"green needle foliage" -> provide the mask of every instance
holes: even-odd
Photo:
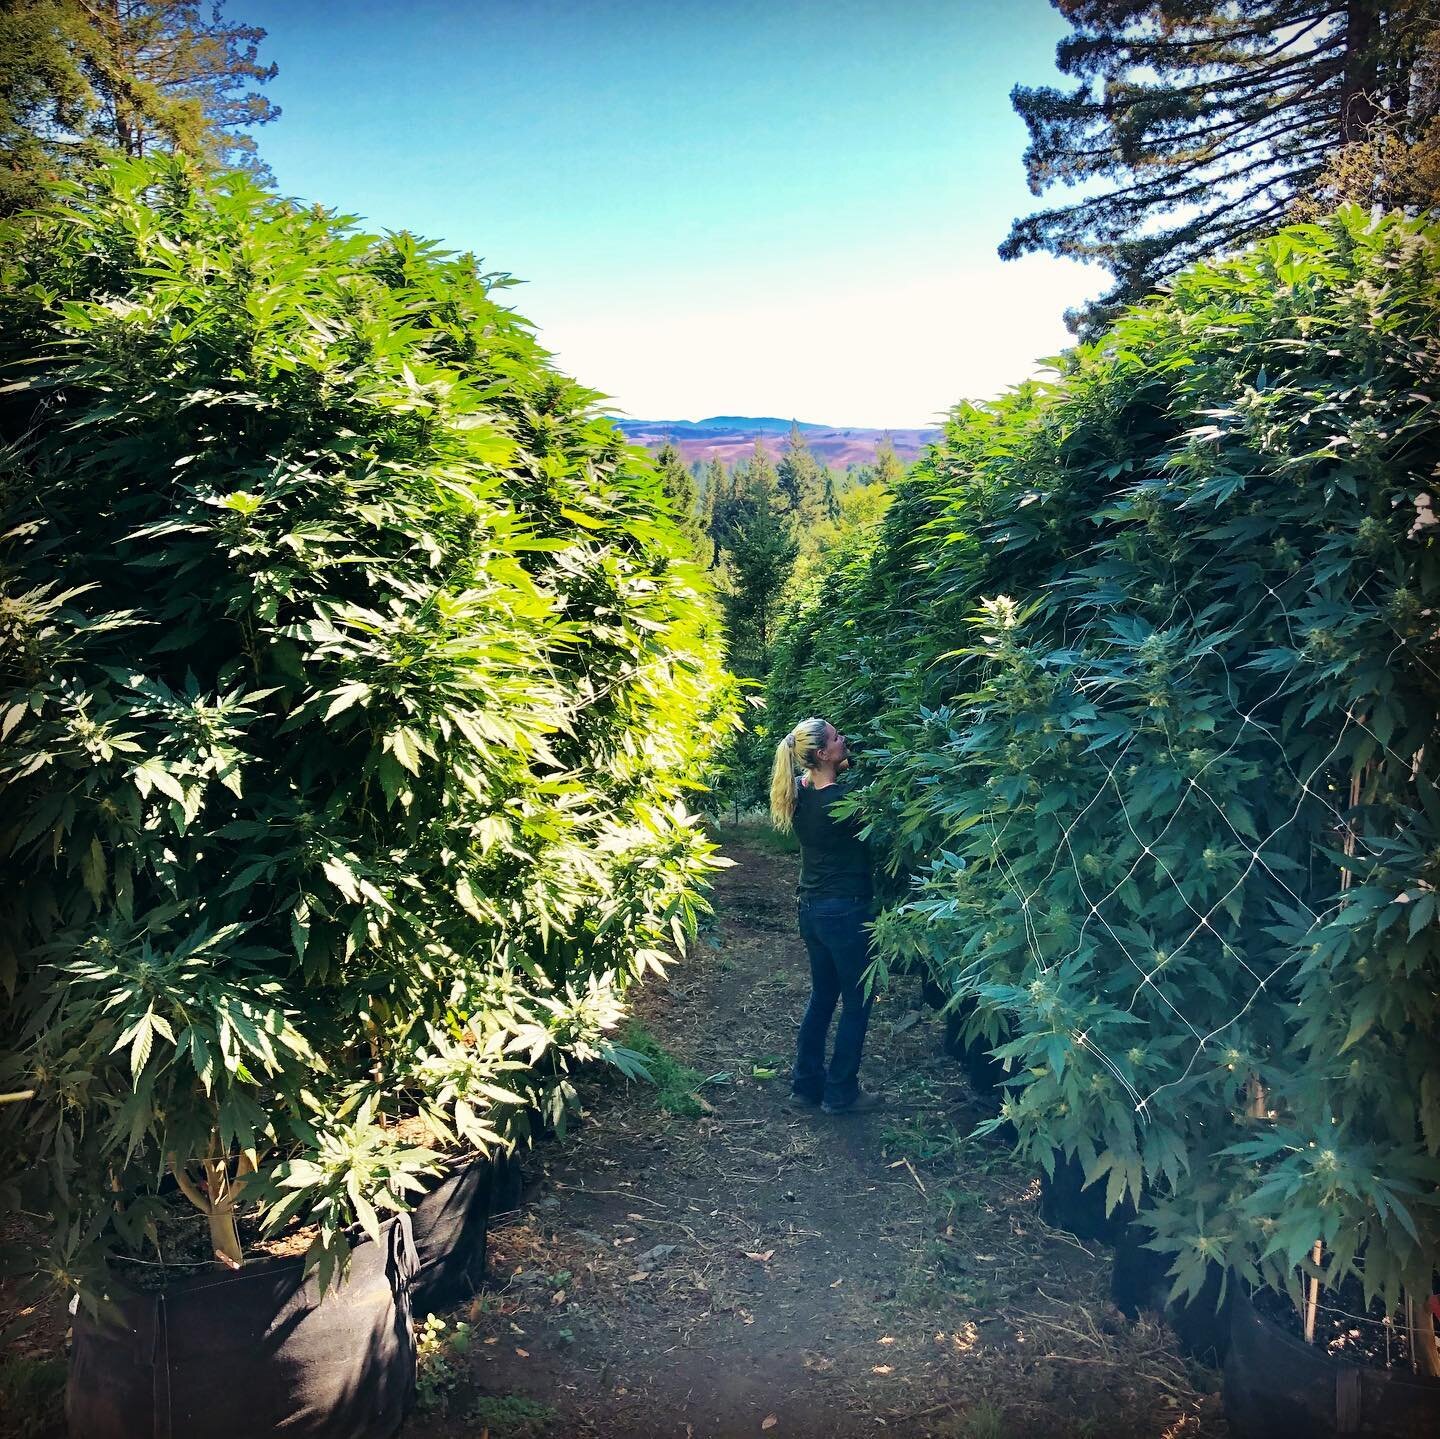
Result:
[[[1057,46],[1056,67],[1076,82],[1073,88],[1016,86],[1011,99],[1030,134],[1024,165],[1031,193],[1084,185],[1084,198],[1017,219],[999,250],[1006,260],[1038,250],[1103,262],[1115,277],[1111,291],[1069,320],[1089,337],[1118,312],[1197,259],[1224,254],[1295,218],[1296,201],[1309,205],[1350,170],[1345,197],[1428,211],[1438,198],[1425,167],[1440,134],[1440,92],[1433,79],[1440,56],[1440,9],[1435,0],[1244,0],[1222,4],[1180,0],[1051,0],[1072,30]]]
[[[729,721],[716,612],[652,467],[594,408],[598,396],[553,371],[527,324],[496,300],[507,279],[401,233],[377,239],[332,214],[273,199],[241,175],[199,184],[176,161],[116,162],[88,188],[61,188],[55,209],[0,232],[3,297],[0,610],[0,854],[5,865],[0,974],[8,999],[0,1090],[36,1093],[2,1109],[7,1197],[54,1219],[50,1274],[89,1289],[108,1251],[140,1246],[167,1169],[209,1220],[216,1249],[238,1260],[235,1203],[264,1202],[272,1226],[295,1216],[322,1225],[313,1253],[328,1275],[350,1225],[407,1203],[435,1153],[393,1142],[393,1120],[419,1114],[439,1148],[490,1148],[515,1136],[536,1104],[551,1123],[563,1120],[569,1060],[609,1054],[626,987],[687,941],[714,852],[683,802]]]
[[[980,1002],[968,1025],[1012,1065],[1007,1116],[1034,1158],[1074,1153],[1110,1203],[1143,1198],[1179,1291],[1197,1292],[1210,1262],[1295,1293],[1305,1272],[1336,1286],[1354,1271],[1393,1308],[1403,1287],[1427,1297],[1440,1250],[1440,925],[1440,673],[1435,376],[1440,370],[1440,227],[1348,208],[1323,224],[1290,227],[1235,259],[1197,267],[1061,362],[1054,382],[1028,385],[989,408],[964,407],[894,503],[872,552],[843,555],[822,597],[788,626],[778,648],[813,660],[778,663],[770,704],[877,726],[865,807],[896,887],[878,927],[883,966],[922,962],[960,999]]]

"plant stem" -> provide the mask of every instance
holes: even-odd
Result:
[[[222,1156],[208,1158],[201,1162],[205,1173],[210,1202],[207,1218],[212,1245],[216,1257],[232,1268],[239,1268],[243,1262],[244,1256],[236,1224],[235,1211],[238,1195],[244,1184],[232,1183],[226,1158]]]
[[[180,1191],[197,1210],[206,1217],[212,1248],[216,1258],[233,1269],[243,1265],[244,1255],[236,1224],[235,1209],[244,1186],[243,1179],[231,1180],[227,1158],[217,1153],[213,1145],[211,1155],[199,1161],[205,1179],[205,1189],[198,1187],[174,1154],[170,1154],[170,1165]],[[242,1155],[240,1173],[253,1168]]]

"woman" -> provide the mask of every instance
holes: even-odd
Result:
[[[847,739],[823,719],[809,718],[797,725],[776,747],[771,780],[771,815],[778,831],[794,831],[801,845],[801,870],[798,888],[799,928],[810,958],[812,990],[798,1036],[790,1102],[797,1108],[819,1107],[830,1115],[878,1107],[881,1098],[859,1087],[858,1074],[871,1005],[861,981],[870,960],[868,926],[872,918],[871,860],[867,844],[857,835],[862,822],[856,815],[842,821],[831,816],[834,803],[850,790],[838,777],[849,766]],[[829,1066],[825,1063],[827,1035],[837,1001],[842,1009]]]

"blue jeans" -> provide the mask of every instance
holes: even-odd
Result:
[[[792,1082],[794,1094],[838,1109],[853,1103],[859,1090],[857,1078],[872,1001],[863,994],[861,979],[869,963],[871,906],[866,900],[822,897],[798,903],[799,930],[810,957],[812,992],[800,1026]],[[825,1055],[829,1026],[838,1001],[842,1007],[828,1070]]]

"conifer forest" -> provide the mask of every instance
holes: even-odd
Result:
[[[0,1438],[591,1439],[868,1436],[1310,1439],[1440,1434],[1440,6],[1433,0],[1051,0],[1059,84],[1005,83],[1025,144],[1006,157],[1037,205],[989,240],[1001,255],[1086,260],[1105,277],[1044,369],[984,400],[960,396],[918,454],[877,430],[861,461],[827,461],[803,415],[757,429],[749,452],[704,455],[628,439],[605,396],[555,359],[513,276],[447,241],[283,194],[266,160],[286,54],[239,0],[3,0],[0,43]],[[806,838],[771,824],[772,764],[807,716],[849,743],[833,817],[872,857],[864,1113],[804,1103],[795,1032],[812,983],[794,898]]]

